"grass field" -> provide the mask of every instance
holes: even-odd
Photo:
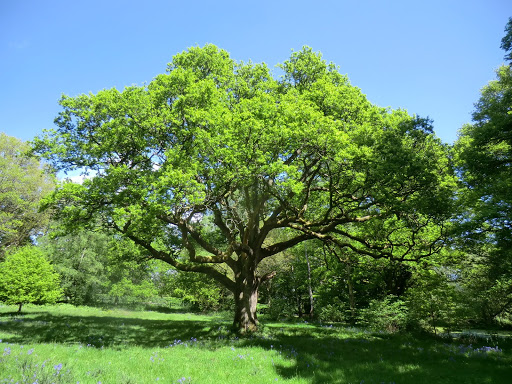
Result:
[[[461,336],[455,340],[430,336],[394,335],[369,333],[359,329],[305,323],[264,323],[261,330],[251,337],[239,338],[229,332],[230,320],[229,315],[198,315],[186,313],[163,313],[155,311],[140,312],[59,305],[42,307],[26,306],[22,315],[15,313],[17,307],[0,306],[0,383],[92,383],[96,384],[183,383],[209,383],[222,384],[237,383],[351,383],[355,384],[408,383],[512,383],[512,341],[505,337],[479,337],[470,334]]]

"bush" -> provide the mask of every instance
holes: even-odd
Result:
[[[289,299],[285,297],[275,298],[268,304],[267,311],[268,317],[272,320],[278,320],[288,318],[293,318],[296,314],[296,306],[291,303]]]
[[[318,310],[318,319],[323,322],[344,322],[350,320],[350,310],[345,303],[342,303],[337,297],[335,302],[330,304],[325,305]]]
[[[382,300],[372,300],[370,303],[368,308],[361,310],[361,322],[367,326],[372,330],[377,331],[384,331],[392,333],[405,329],[408,323],[408,309],[404,302],[394,296],[390,295]]]

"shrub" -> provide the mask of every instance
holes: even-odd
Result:
[[[408,322],[408,311],[404,302],[394,296],[390,295],[381,300],[372,300],[370,303],[368,308],[361,310],[361,321],[371,329],[375,331],[384,331],[393,333],[404,329]]]
[[[318,310],[318,319],[323,322],[344,322],[350,319],[350,314],[346,313],[350,311],[346,304],[341,302],[337,297],[334,303],[327,304],[322,307]]]
[[[296,314],[296,306],[292,304],[287,297],[281,297],[279,298],[274,298],[269,304],[267,308],[267,313],[269,318],[273,320],[277,320],[294,317]]]

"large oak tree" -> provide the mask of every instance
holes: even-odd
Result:
[[[399,260],[417,260],[435,253],[441,244],[445,219],[450,211],[453,180],[445,148],[433,134],[427,120],[412,117],[404,111],[393,111],[375,106],[332,65],[308,48],[292,53],[291,58],[279,67],[283,75],[276,80],[265,64],[235,62],[224,50],[209,45],[190,49],[173,57],[166,73],[158,76],[146,86],[133,86],[120,91],[112,89],[75,97],[64,96],[60,102],[63,109],[56,121],[57,128],[36,141],[37,150],[61,170],[82,169],[92,177],[81,185],[66,183],[58,189],[48,204],[58,208],[70,226],[102,224],[117,231],[147,250],[154,258],[162,260],[181,270],[206,273],[233,292],[235,303],[234,326],[242,331],[254,330],[257,326],[256,309],[259,284],[275,275],[258,267],[265,259],[307,240],[317,239],[366,256]]]

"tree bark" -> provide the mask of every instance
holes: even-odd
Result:
[[[351,261],[347,261],[347,280],[349,295],[349,303],[351,315],[351,323],[355,323],[356,314],[355,303],[355,298],[353,286],[352,273],[352,268]]]
[[[309,309],[308,314],[310,318],[312,318],[314,314],[314,300],[312,286],[311,272],[311,268],[309,259],[306,246],[305,244],[305,255],[307,264],[308,278],[308,283],[309,303]]]
[[[236,289],[234,294],[235,302],[235,309],[233,327],[236,330],[242,333],[248,333],[256,331],[258,326],[257,313],[258,292],[259,286],[259,279],[255,276],[247,276],[236,282]]]

